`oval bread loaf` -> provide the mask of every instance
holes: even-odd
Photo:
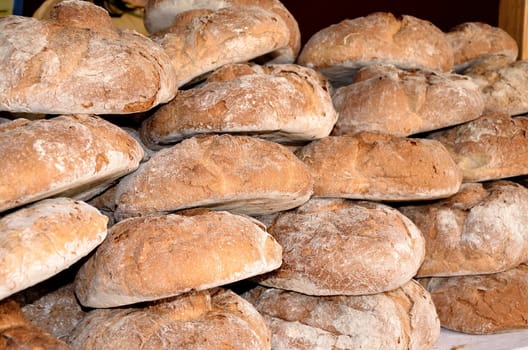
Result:
[[[8,214],[0,219],[0,300],[46,279],[69,267],[95,249],[105,239],[107,232],[106,224],[108,219],[93,207],[85,203],[67,198],[55,198],[41,201]]]
[[[0,125],[0,158],[2,162],[0,169],[0,211],[9,209],[45,198],[59,195],[81,199],[89,199],[82,193],[87,192],[91,196],[95,195],[94,188],[100,187],[100,192],[114,180],[131,172],[137,168],[143,155],[143,150],[136,140],[119,127],[98,117],[89,115],[67,115],[46,119],[30,121],[24,119],[20,119]]]
[[[119,182],[116,191],[116,204],[115,216],[119,221],[127,217],[145,215],[151,213],[165,213],[182,209],[203,206],[250,215],[259,215],[293,208],[307,201],[311,196],[313,189],[313,181],[307,166],[302,162],[288,149],[274,142],[246,136],[233,136],[225,134],[189,138],[169,148],[162,149],[155,154],[136,171]]]
[[[312,199],[297,209],[278,214],[268,227],[268,231],[283,248],[283,263],[279,268],[266,274],[255,277],[256,282],[267,286],[286,289],[309,295],[358,295],[373,294],[395,289],[406,283],[413,277],[423,261],[425,249],[425,243],[421,233],[413,223],[395,209],[379,203],[338,199]]]
[[[224,212],[206,211],[200,210],[191,216],[171,214],[163,216],[149,216],[142,218],[133,218],[119,222],[110,228],[108,237],[97,250],[81,267],[75,279],[75,290],[81,304],[88,307],[112,307],[165,298],[184,293],[191,290],[201,290],[223,285],[273,270],[281,264],[282,248],[263,228],[256,220]]]

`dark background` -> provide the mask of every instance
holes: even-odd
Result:
[[[421,0],[369,0],[365,1],[335,0],[320,1],[308,0],[282,0],[282,2],[297,20],[301,31],[301,39],[303,44],[317,31],[332,24],[337,23],[344,19],[362,16],[378,11],[391,12],[396,15],[411,15],[431,22],[442,30],[447,31],[454,26],[463,22],[476,21],[484,22],[494,26],[498,26],[498,16],[499,0],[447,0],[441,1]]]

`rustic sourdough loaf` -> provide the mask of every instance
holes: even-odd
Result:
[[[425,244],[421,233],[413,223],[395,209],[376,202],[354,201],[339,199],[312,199],[297,209],[278,214],[268,227],[268,231],[283,248],[283,262],[280,268],[255,278],[257,282],[267,286],[286,289],[309,295],[361,295],[378,293],[398,288],[410,280],[416,273],[424,258]]]
[[[19,305],[14,300],[4,300],[0,302],[0,349],[11,350],[21,349],[56,350],[73,350],[67,343],[57,339],[25,319]]]
[[[40,328],[54,337],[60,340],[67,341],[68,337],[75,327],[84,317],[88,311],[81,306],[75,297],[74,288],[75,287],[69,277],[67,283],[63,283],[58,287],[55,285],[53,289],[48,286],[43,287],[42,284],[47,285],[48,280],[31,288],[27,289],[12,297],[17,301],[20,294],[27,294],[36,300],[29,299],[25,303],[20,302],[22,312],[25,318],[34,325]],[[61,275],[57,275],[52,279],[57,285],[57,281],[63,282],[65,276]]]
[[[453,66],[453,50],[444,33],[430,22],[406,15],[399,18],[390,13],[382,12],[376,12],[366,16],[344,20],[323,29],[313,35],[304,46],[298,58],[298,63],[319,70],[329,77],[336,85],[348,84],[358,68],[375,63],[388,63],[404,69],[415,68],[449,72]]]
[[[416,276],[447,276],[480,274],[500,272],[514,267],[528,260],[528,215],[528,189],[518,184],[508,181],[496,181],[488,183],[467,183],[462,185],[460,191],[452,197],[432,203],[399,207],[398,209],[418,226],[425,238],[425,259]]]
[[[107,218],[96,209],[86,203],[66,198],[55,198],[41,201],[8,214],[0,219],[0,300],[48,278],[67,268],[85,256],[97,247],[104,239],[107,233]]]
[[[515,268],[494,274],[466,276],[434,277],[419,280],[430,293],[438,314],[442,327],[461,332],[475,334],[488,334],[528,328],[528,321],[526,317],[528,309],[528,267],[525,263]]]
[[[271,331],[271,345],[273,350],[303,350],[316,349],[323,350],[346,349],[381,349],[424,350],[432,348],[439,337],[440,325],[435,308],[427,291],[414,281],[409,281],[401,287],[389,292],[360,296],[335,296],[319,297],[288,291],[271,288],[257,287],[241,295],[252,303],[263,316]]]
[[[269,31],[282,27],[280,35],[275,37],[275,47],[270,46],[265,54],[269,63],[290,63],[294,62],[300,50],[301,44],[299,27],[297,21],[283,4],[278,0],[197,0],[187,1],[163,0],[149,0],[146,5],[144,17],[145,26],[150,33],[157,33],[167,29],[176,24],[186,17],[193,17],[192,13],[206,13],[221,12],[230,7],[234,7],[226,12],[245,14],[247,8],[251,14],[255,9],[249,9],[253,7],[272,14],[275,23],[265,29]],[[256,22],[252,22],[250,26],[240,26],[244,21],[238,23],[236,19],[231,18],[230,26],[224,26],[217,34],[221,36],[232,31],[234,25],[238,28],[238,36],[248,35],[262,38],[266,36],[264,32],[252,29]],[[247,55],[252,49],[250,45],[246,45],[242,50],[235,48],[239,55]],[[277,46],[278,39],[286,34],[286,42]],[[208,16],[201,19],[213,22]],[[218,50],[223,54],[231,54],[223,50]],[[254,45],[259,46],[253,41],[249,41]],[[184,26],[189,19],[183,21]],[[236,36],[230,39],[236,41]],[[229,49],[234,49],[232,44]],[[210,24],[215,27],[215,23]]]
[[[241,133],[254,135],[277,142],[286,143],[299,143],[321,138],[329,135],[337,119],[337,115],[329,93],[329,85],[325,78],[314,70],[299,65],[289,64],[259,66],[245,64],[231,64],[218,69],[203,85],[179,93],[173,100],[156,111],[150,118],[143,122],[140,131],[142,139],[151,149],[180,141],[184,138],[206,133]]]
[[[510,115],[520,115],[528,112],[528,60],[520,60],[512,62],[508,56],[502,55],[495,55],[487,58],[467,69],[464,74],[471,77],[480,87],[483,92],[485,100],[485,113],[502,113]]]
[[[48,20],[17,16],[10,16],[0,19],[0,48],[2,52],[0,65],[14,68],[0,70],[0,110],[54,114],[125,114],[148,110],[173,98],[176,92],[174,69],[168,56],[160,46],[144,36],[131,31],[120,31],[115,28],[107,11],[87,1],[67,0],[58,4]]]
[[[454,67],[455,71],[459,72],[463,71],[475,63],[491,55],[503,55],[509,58],[510,62],[514,62],[517,58],[518,54],[518,46],[515,40],[508,32],[501,28],[497,27],[481,22],[466,22],[455,26],[446,33],[447,38],[453,48],[454,58]]]
[[[282,248],[257,220],[228,213],[198,209],[186,215],[173,214],[140,218],[133,218],[119,222],[110,228],[108,237],[97,250],[81,267],[75,279],[75,290],[81,304],[90,307],[112,307],[159,299],[185,293],[191,290],[203,290],[237,281],[276,269],[281,264]]]
[[[2,162],[0,169],[0,212],[5,210],[48,197],[60,195],[84,200],[97,193],[96,189],[102,190],[114,180],[131,172],[137,168],[144,152],[138,142],[119,127],[98,117],[89,115],[66,115],[48,119],[29,121],[24,119],[20,119],[0,125],[0,158]]]
[[[403,70],[391,65],[374,64],[361,69],[356,76],[352,84],[338,88],[333,95],[333,101],[339,117],[332,134],[337,135],[353,134],[362,131],[382,132],[400,136],[407,136],[459,124],[480,117],[484,109],[484,99],[479,87],[471,78],[457,74],[419,70]]]
[[[159,151],[155,154],[136,171],[120,181],[116,190],[116,199],[117,207],[114,213],[117,220],[128,217],[167,212],[188,208],[206,206],[251,215],[260,215],[290,209],[298,206],[310,199],[313,189],[313,181],[307,166],[302,162],[288,149],[274,142],[246,136],[233,136],[225,134],[192,137],[173,146]]]
[[[461,172],[443,145],[438,141],[414,138],[406,138],[368,132],[363,132],[350,136],[330,136],[313,142],[303,147],[296,152],[299,158],[307,164],[314,179],[314,196],[389,201],[424,200],[447,197],[457,192],[462,180]]]
[[[499,179],[528,174],[528,117],[516,117],[512,118],[506,115],[486,115],[470,122],[430,134],[426,137],[432,140],[436,140],[442,143],[446,148],[463,173],[463,181],[472,182]]]
[[[209,290],[189,293],[167,300],[163,300],[145,307],[104,309],[98,309],[91,311],[72,333],[69,341],[76,350],[136,349],[151,350],[158,350],[162,348],[196,350],[241,349],[270,350],[270,331],[264,320],[251,304],[230,290],[217,288]]]

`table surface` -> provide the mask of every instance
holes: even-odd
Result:
[[[439,340],[436,345],[431,349],[436,350],[528,350],[528,330],[520,330],[497,334],[485,335],[471,335],[452,331],[442,328]]]

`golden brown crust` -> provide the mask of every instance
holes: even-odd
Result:
[[[296,151],[299,158],[308,165],[314,179],[314,196],[391,201],[421,200],[447,197],[457,192],[462,180],[462,174],[445,148],[440,142],[424,139],[396,137],[391,135],[362,132],[352,136],[330,136],[314,142]]]
[[[259,66],[243,64],[226,65],[214,72],[212,77],[199,87],[180,92],[173,100],[156,111],[150,118],[143,122],[140,131],[141,137],[150,148],[155,148],[180,141],[185,138],[200,134],[223,133],[242,133],[256,136],[277,142],[290,143],[305,142],[328,136],[334,125],[337,117],[329,92],[330,87],[322,75],[308,68],[291,64]]]
[[[390,65],[378,65],[374,64],[361,69],[355,77],[354,83],[337,89],[332,96],[339,118],[332,133],[334,135],[348,135],[363,131],[382,132],[400,136],[407,136],[418,133],[442,128],[466,122],[480,117],[484,109],[484,99],[479,87],[471,78],[462,75],[418,70],[405,71]]]
[[[340,296],[318,297],[273,288],[255,287],[242,295],[251,302],[264,317],[272,332],[271,344],[274,350],[338,349],[402,349],[418,350],[429,349],[437,341],[440,331],[440,325],[435,309],[428,292],[414,281],[410,281],[400,288],[390,292],[359,296]]]
[[[448,40],[453,48],[455,71],[462,71],[476,62],[488,56],[499,54],[508,57],[512,63],[517,59],[518,53],[518,45],[511,35],[503,29],[498,27],[492,26],[486,23],[478,22],[466,22],[458,25],[449,30],[446,34]]]
[[[313,35],[304,46],[298,58],[298,63],[321,71],[333,81],[340,84],[349,82],[357,69],[373,63],[384,63],[393,64],[403,69],[414,68],[444,71],[451,71],[453,64],[453,51],[444,33],[430,22],[410,16],[404,16],[397,18],[390,13],[382,12],[377,12],[366,16],[344,20],[323,29]]]
[[[4,298],[21,290],[44,280],[67,268],[97,247],[104,239],[107,233],[106,224],[108,219],[94,208],[85,203],[67,198],[55,198],[41,201],[2,217],[0,223],[0,299]]]
[[[39,120],[31,121],[19,119],[9,123],[0,124],[0,156],[2,163],[0,170],[0,211],[5,210],[48,197],[60,195],[85,199],[82,195],[85,191],[90,190],[99,185],[106,184],[136,169],[144,153],[139,143],[117,126],[98,117],[87,115],[58,116],[48,120]]]
[[[220,9],[216,11],[200,9],[182,13],[176,16],[174,24],[166,30],[153,34],[151,37],[162,46],[172,61],[173,66],[177,68],[175,81],[178,87],[184,85],[226,64],[243,62],[251,60],[282,48],[288,44],[288,29],[286,25],[278,15],[258,7],[233,6]]]
[[[10,16],[0,20],[0,40],[3,52],[1,64],[18,68],[0,72],[0,109],[16,112],[59,114],[79,113],[110,114],[125,114],[149,110],[160,103],[167,102],[174,97],[176,90],[174,69],[169,58],[161,47],[142,35],[129,31],[116,31],[113,27],[108,13],[88,1],[64,1],[57,5],[54,16],[47,20],[16,16]]]
[[[279,214],[268,227],[269,233],[274,236],[283,248],[283,262],[280,268],[255,278],[261,285],[291,290],[308,295],[355,295],[374,294],[398,288],[407,282],[415,275],[423,260],[425,243],[421,233],[413,223],[395,209],[379,203],[338,199],[312,199],[297,209]]]
[[[501,115],[491,115],[482,117],[464,124],[430,134],[428,138],[441,142],[447,149],[457,164],[463,172],[463,177],[465,182],[485,181],[523,175],[528,173],[528,117],[517,117],[513,118]]]
[[[269,63],[293,63],[298,54],[301,46],[300,32],[298,24],[296,20],[283,4],[277,0],[197,0],[181,2],[182,1],[160,0],[151,0],[147,2],[145,9],[145,26],[150,33],[157,33],[166,29],[179,20],[175,18],[186,12],[207,10],[216,11],[229,7],[234,7],[239,8],[239,12],[241,7],[257,7],[278,16],[286,26],[287,44],[274,52],[270,52]]]
[[[9,350],[14,349],[64,350],[73,350],[68,344],[55,338],[41,329],[33,325],[25,319],[18,304],[12,300],[5,300],[0,302],[0,348]]]
[[[479,84],[485,99],[485,114],[498,113],[502,113],[510,115],[520,115],[528,112],[528,60],[521,60],[512,62],[509,57],[502,55],[494,55],[485,59],[466,70],[464,74],[470,76],[473,80]]]
[[[225,134],[196,137],[187,139],[171,147],[159,151],[154,155],[136,171],[123,179],[118,185],[116,196],[117,207],[115,214],[117,219],[159,212],[169,212],[192,207],[207,206],[250,215],[259,215],[293,208],[307,201],[312,194],[313,182],[308,168],[290,151],[281,145],[265,140],[244,136],[233,136]]]
[[[494,273],[510,269],[528,260],[528,234],[525,229],[528,225],[528,190],[523,186],[507,181],[497,181],[489,183],[471,183],[463,184],[459,192],[448,199],[429,204],[398,207],[399,210],[416,224],[423,234],[426,242],[426,252],[425,259],[417,274],[418,277],[433,276],[449,276]]]
[[[465,333],[478,334],[486,334],[502,332],[511,330],[528,328],[528,321],[526,317],[528,310],[528,300],[526,296],[528,292],[528,266],[523,264],[515,268],[494,274],[467,276],[445,277],[434,277],[421,280],[421,282],[430,293],[438,313],[442,327]]]
[[[270,331],[262,317],[250,303],[229,290],[216,288],[207,291],[193,292],[167,300],[163,300],[154,305],[143,308],[127,309],[98,309],[89,313],[72,334],[70,340],[73,347],[78,350],[131,349],[158,350],[168,343],[170,348],[194,350],[216,350],[224,348],[266,350],[270,349]]]
[[[200,211],[190,216],[171,214],[163,216],[150,216],[122,221],[111,227],[108,238],[81,268],[76,277],[75,286],[76,294],[83,305],[90,307],[112,307],[163,298],[180,294],[193,290],[202,290],[230,283],[273,270],[281,264],[282,250],[279,244],[254,220],[226,212]]]

